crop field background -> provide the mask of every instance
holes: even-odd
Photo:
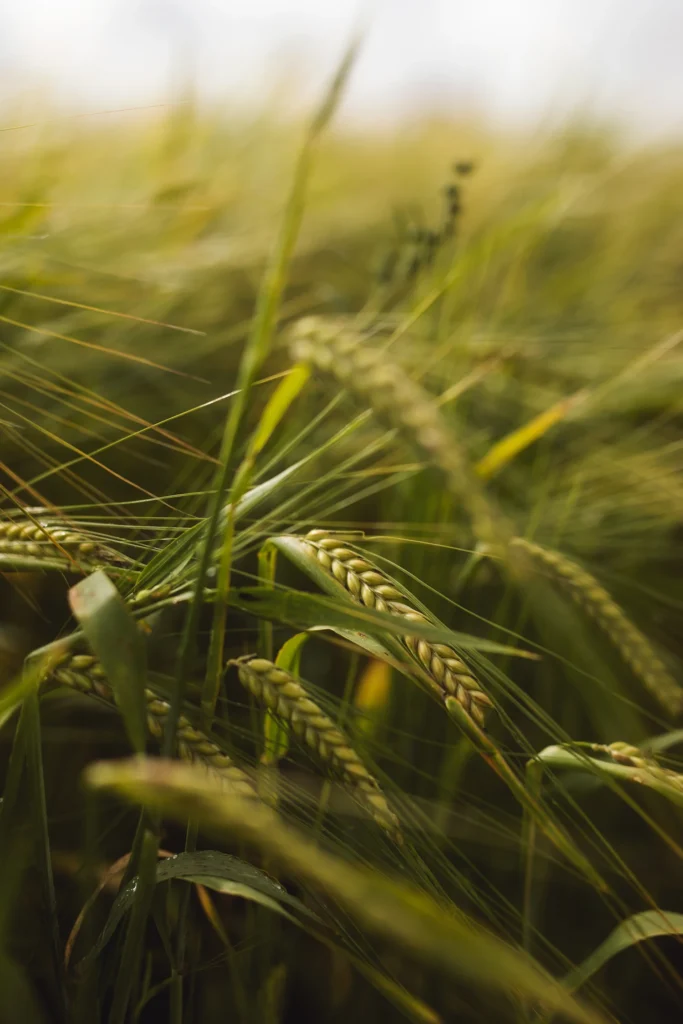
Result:
[[[0,787],[0,1021],[270,1023],[355,1021],[674,1022],[683,1010],[683,640],[683,148],[674,141],[635,146],[605,125],[578,119],[543,133],[494,131],[472,118],[413,117],[376,129],[334,121],[350,58],[306,120],[284,116],[275,106],[229,115],[186,94],[167,107],[77,118],[47,108],[37,124],[5,110],[0,167]]]

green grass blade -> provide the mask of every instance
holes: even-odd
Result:
[[[565,977],[564,984],[574,992],[588,981],[590,977],[621,952],[640,942],[663,936],[675,936],[680,939],[683,935],[683,914],[662,910],[640,912],[621,922],[599,946],[579,965]]]
[[[103,571],[98,571],[71,589],[69,596],[72,611],[81,625],[93,651],[102,663],[120,709],[131,745],[136,752],[141,753],[146,749],[146,718],[144,694],[146,671],[146,656],[144,639],[119,593]]]
[[[441,625],[411,620],[409,624],[399,616],[377,611],[352,601],[338,600],[329,596],[309,594],[302,591],[254,587],[233,588],[230,592],[230,601],[243,610],[303,628],[327,628],[343,630],[362,631],[377,635],[402,636],[409,632],[411,636],[419,636],[437,643],[449,644],[466,650],[492,654],[508,655],[512,652],[519,653],[517,649],[480,637],[455,631]]]
[[[239,428],[257,372],[269,350],[287,275],[303,215],[306,191],[319,137],[333,113],[351,69],[357,48],[355,43],[348,50],[314,119],[299,155],[274,252],[260,287],[253,324],[244,349],[237,376],[237,395],[226,420],[208,513],[207,527],[202,540],[197,577],[181,640],[173,699],[164,734],[163,751],[168,756],[172,752],[179,715],[187,683],[187,676],[198,627],[204,585],[229,479],[233,449]],[[230,570],[234,503],[231,504],[221,549],[216,616],[225,615]],[[207,676],[204,698],[204,704],[215,694],[216,680]]]
[[[478,751],[508,787],[521,806],[556,847],[591,883],[598,891],[609,892],[609,887],[600,874],[578,848],[571,838],[539,800],[537,794],[528,788],[491,738],[464,712],[457,700],[449,696],[445,698],[446,709],[460,728],[470,739]]]
[[[26,761],[27,773],[30,789],[31,813],[35,823],[41,879],[42,883],[46,914],[48,918],[53,977],[59,1001],[65,1008],[65,997],[62,973],[62,943],[59,931],[59,922],[56,893],[52,865],[43,764],[39,698],[35,690],[26,698],[24,706],[26,735]]]
[[[145,930],[153,896],[158,844],[156,836],[151,831],[146,831],[142,842],[133,901],[120,963],[109,1020],[109,1024],[124,1024],[130,1002],[139,977],[141,964]]]

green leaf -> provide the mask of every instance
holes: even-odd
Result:
[[[310,634],[306,632],[296,634],[287,640],[281,647],[275,659],[275,664],[284,670],[290,672],[295,675],[299,674],[300,669],[301,657],[304,645],[310,637]]]
[[[281,884],[265,872],[240,858],[217,851],[210,850],[190,853],[182,853],[159,862],[156,873],[156,884],[175,879],[200,884],[217,892],[240,897],[257,903],[283,916],[329,946],[342,951],[361,974],[386,997],[402,1009],[409,1018],[421,1024],[439,1024],[440,1019],[431,1009],[378,969],[364,962],[346,946],[342,938],[335,935],[319,916],[307,908],[302,901],[290,895]],[[136,882],[134,878],[117,897],[112,906],[106,923],[95,944],[79,964],[79,971],[83,971],[93,963],[109,942],[134,901]]]
[[[223,661],[223,642],[228,605],[235,517],[234,500],[226,512],[224,529],[219,530],[226,492],[230,489],[235,499],[241,496],[231,484],[233,449],[257,373],[269,352],[277,323],[281,302],[304,213],[307,189],[321,133],[333,114],[351,70],[356,51],[355,44],[348,48],[312,122],[300,149],[274,248],[261,280],[254,313],[237,372],[236,393],[225,420],[219,455],[207,508],[206,528],[199,546],[197,573],[179,644],[174,690],[164,731],[163,750],[166,755],[171,752],[198,630],[206,576],[217,541],[219,551],[216,595],[207,668],[201,700],[203,708],[207,709],[211,700],[215,704]],[[241,485],[246,487],[250,472],[248,459]]]
[[[26,727],[26,768],[31,790],[30,808],[35,822],[37,845],[46,914],[49,924],[54,973],[58,986],[61,986],[61,960],[62,946],[59,931],[59,920],[55,887],[52,866],[42,749],[42,735],[38,694],[34,691],[27,697],[22,710]]]
[[[157,864],[154,885],[174,879],[178,879],[201,885],[222,893],[241,897],[260,904],[292,920],[302,921],[306,919],[324,929],[324,923],[299,900],[289,894],[283,886],[269,875],[240,858],[217,851],[193,851],[166,858]],[[112,905],[107,921],[95,944],[79,964],[79,969],[83,970],[92,964],[109,942],[120,923],[134,903],[138,881],[135,877],[121,891]]]
[[[419,636],[436,643],[442,643],[468,650],[500,654],[511,654],[510,648],[485,639],[451,630],[441,625],[411,621],[408,626],[404,618],[375,610],[356,603],[336,600],[329,597],[288,589],[273,589],[262,587],[243,587],[230,590],[230,602],[242,610],[288,623],[299,628],[326,627],[337,631],[346,630],[402,636],[409,632],[411,636]]]
[[[154,874],[158,848],[158,841],[156,835],[147,829],[142,838],[137,877],[134,881],[131,902],[131,914],[129,919],[119,967],[119,977],[115,986],[112,1007],[109,1020],[111,1024],[124,1024],[129,1004],[139,977],[146,926],[151,907],[155,881]]]
[[[247,457],[255,458],[261,452],[293,402],[309,379],[311,373],[310,368],[303,364],[299,364],[289,371],[285,377],[280,381],[275,391],[271,396],[260,416],[258,424],[249,442]]]
[[[7,723],[14,713],[22,704],[25,698],[36,691],[49,668],[50,660],[64,649],[63,644],[56,642],[47,653],[34,652],[27,659],[22,671],[17,678],[4,687],[0,696],[0,730]]]
[[[129,739],[134,750],[139,753],[145,752],[146,744],[145,706],[144,696],[146,664],[144,639],[118,591],[103,571],[99,570],[69,590],[69,600],[72,611],[82,626],[91,648],[101,662],[121,712]]]
[[[591,955],[565,977],[564,984],[573,991],[581,987],[588,979],[617,954],[642,941],[663,936],[683,936],[683,914],[660,910],[638,913],[621,922],[608,937]]]

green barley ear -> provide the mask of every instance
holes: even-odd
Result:
[[[456,438],[450,430],[434,398],[383,352],[367,343],[363,335],[344,320],[309,316],[298,321],[291,330],[289,348],[295,361],[312,364],[318,372],[332,376],[373,412],[378,420],[391,429],[396,429],[428,462],[440,471],[449,490],[469,510],[475,534],[483,542],[496,545],[505,529],[499,515],[494,512]]]
[[[65,569],[73,571],[86,571],[102,565],[124,566],[131,564],[130,559],[108,546],[91,539],[82,533],[70,530],[60,524],[26,518],[0,521],[0,556],[10,564],[14,557],[22,567],[34,560],[61,563]],[[54,568],[63,568],[57,563]]]
[[[608,743],[571,743],[548,747],[539,754],[535,764],[552,768],[576,768],[598,766],[619,781],[623,780],[652,789],[678,805],[683,805],[683,774],[662,766],[650,753],[623,741]]]
[[[289,723],[292,729],[320,758],[334,768],[353,797],[396,842],[402,842],[399,821],[389,806],[376,780],[367,769],[343,733],[308,694],[300,681],[288,672],[265,659],[249,655],[228,662],[228,665],[236,665],[241,684],[275,714]]]
[[[612,642],[626,662],[664,709],[671,714],[680,714],[683,709],[683,690],[670,674],[646,637],[628,618],[620,607],[595,577],[564,555],[522,538],[515,538],[510,544],[510,551],[514,558],[520,554],[536,565],[541,567],[604,632]]]
[[[435,622],[411,603],[411,598],[364,556],[355,551],[344,542],[321,529],[308,531],[303,540],[309,555],[359,603],[376,610],[404,617],[408,621],[424,623]],[[401,641],[411,657],[416,660],[431,678],[445,698],[453,697],[470,717],[480,726],[484,726],[486,712],[493,704],[471,671],[452,647],[412,636],[408,633]]]
[[[617,741],[606,745],[598,744],[591,744],[590,748],[592,752],[606,757],[617,765],[624,765],[639,769],[648,775],[654,780],[667,784],[680,793],[683,793],[683,774],[664,767],[648,753],[633,745],[622,741]]]
[[[257,794],[248,775],[204,733],[194,727],[186,717],[181,715],[179,719],[176,737],[178,753],[185,760],[203,766],[237,795],[256,798]],[[93,695],[110,704],[115,704],[114,695],[100,662],[92,655],[67,652],[51,669],[44,682],[47,686],[63,685],[87,695]],[[146,722],[149,733],[158,740],[163,736],[165,721],[170,709],[169,703],[150,689],[145,689]]]

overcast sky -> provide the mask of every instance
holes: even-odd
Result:
[[[286,63],[313,87],[328,73],[360,15],[365,15],[366,41],[345,107],[348,115],[369,117],[395,112],[426,99],[443,106],[468,104],[504,120],[535,120],[578,107],[609,113],[641,130],[683,132],[683,0],[375,0],[374,4],[353,0],[21,0],[4,0],[0,9],[0,96],[9,94],[26,81],[49,81],[54,92],[91,108],[159,102],[170,98],[183,68],[190,68],[206,95],[254,100],[273,82],[276,70]]]

